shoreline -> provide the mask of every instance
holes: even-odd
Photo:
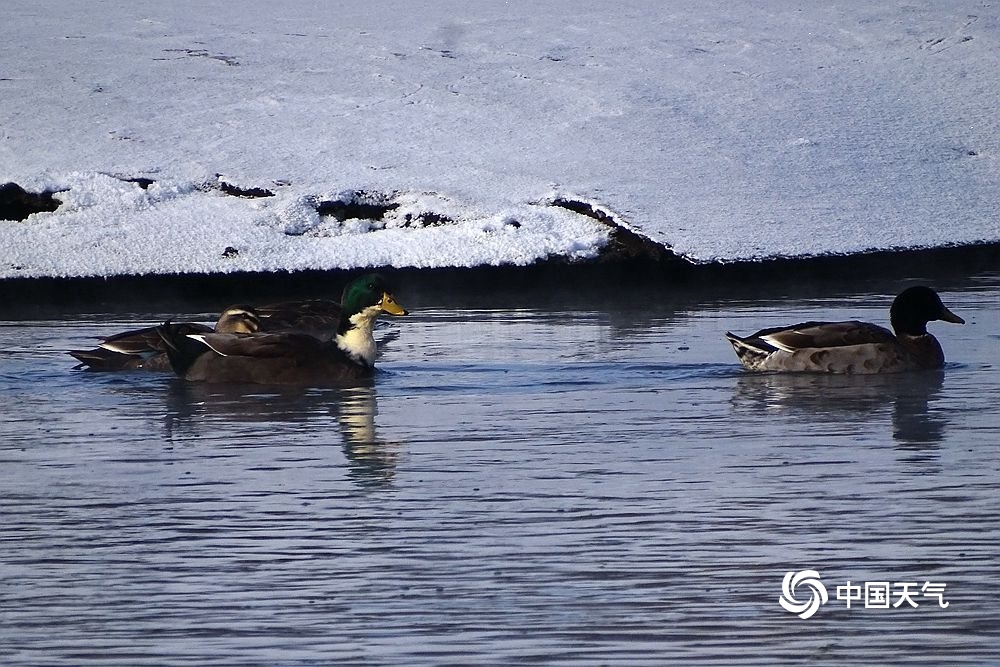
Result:
[[[937,285],[958,282],[978,274],[1000,271],[1000,241],[960,246],[734,262],[694,264],[673,256],[613,256],[580,263],[554,259],[525,266],[485,266],[469,268],[374,268],[369,270],[385,274],[407,296],[445,292],[474,303],[483,300],[494,305],[546,300],[546,292],[565,297],[569,293],[613,298],[625,292],[658,294],[662,298],[685,295],[734,297],[768,291],[784,294],[803,289],[815,290],[817,284],[833,284],[837,290],[864,282],[867,289],[904,280],[923,280]],[[285,272],[210,274],[153,274],[74,278],[12,278],[0,280],[0,314],[23,314],[35,310],[99,307],[107,311],[134,310],[138,304],[147,309],[181,303],[217,308],[219,303],[256,302],[289,298],[339,298],[339,288],[349,277],[367,270],[312,270]]]

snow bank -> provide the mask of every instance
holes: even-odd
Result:
[[[590,202],[620,223],[696,262],[1000,241],[1000,117],[995,111],[995,91],[1000,89],[998,9],[975,2],[843,3],[828,7],[773,0],[747,4],[620,2],[391,3],[375,0],[328,3],[219,2],[135,3],[8,0],[0,33],[0,183],[14,182],[31,192],[54,192],[59,208],[0,223],[0,277],[341,268],[388,265],[421,267],[526,264],[548,257],[593,258],[608,245],[610,229],[600,221],[551,204],[560,197]]]

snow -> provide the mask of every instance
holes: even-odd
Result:
[[[994,107],[1000,84],[1000,9],[981,2],[838,3],[589,1],[425,2],[200,2],[145,3],[6,0],[0,31],[0,183],[13,182],[32,192],[56,191],[61,207],[17,221],[0,220],[0,277],[293,270],[393,265],[418,267],[529,264],[547,257],[592,258],[609,242],[607,225],[552,204],[558,197],[591,202],[625,226],[697,262],[1000,241],[1000,116]],[[323,202],[374,203],[385,213],[378,219],[342,219],[318,213]],[[270,198],[226,195],[221,184],[268,190]],[[131,178],[154,181],[144,189]]]

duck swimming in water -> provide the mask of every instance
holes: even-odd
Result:
[[[67,353],[81,362],[74,368],[92,371],[148,370],[155,371],[171,371],[171,366],[166,353],[167,348],[157,331],[157,327],[147,327],[113,335],[103,339],[96,348],[89,350],[72,350]],[[214,327],[192,322],[179,323],[174,326],[186,334],[211,333],[252,333],[261,330],[261,320],[251,307],[243,305],[234,305],[223,310]]]
[[[407,311],[396,302],[382,276],[371,274],[352,281],[344,290],[338,327],[332,339],[326,341],[302,332],[234,334],[216,333],[189,333],[167,322],[157,329],[166,346],[172,367],[179,376],[192,381],[306,385],[311,386],[347,386],[361,384],[373,376],[377,348],[371,331],[379,314],[406,315]]]
[[[278,302],[260,306],[236,305],[226,308],[221,314],[214,328],[215,333],[304,333],[324,341],[331,340],[336,335],[341,316],[341,304],[327,299],[303,300]],[[171,366],[166,353],[167,348],[157,330],[157,325],[120,333],[104,338],[95,349],[87,350],[74,350],[67,352],[79,361],[76,370],[101,371],[141,370],[171,372]],[[190,322],[174,324],[175,330],[186,334],[211,333],[213,328],[204,324]]]
[[[744,367],[752,371],[813,372],[848,374],[890,373],[943,368],[944,356],[940,343],[926,329],[927,322],[938,320],[962,324],[964,320],[947,309],[936,292],[928,287],[916,286],[905,290],[894,299],[890,311],[891,331],[875,324],[858,321],[830,322],[807,322],[786,327],[764,329],[743,338],[728,332],[726,336]]]

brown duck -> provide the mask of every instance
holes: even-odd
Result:
[[[67,352],[80,362],[75,368],[93,371],[147,370],[158,371],[171,371],[171,366],[166,353],[167,348],[157,331],[157,327],[147,327],[113,335],[103,339],[96,348],[89,350],[74,350]],[[261,330],[260,319],[251,307],[242,305],[235,305],[224,309],[213,328],[203,324],[189,322],[176,324],[178,331],[188,334],[209,333],[251,333]]]
[[[944,356],[940,343],[926,329],[927,322],[937,320],[961,324],[965,321],[946,308],[937,293],[928,287],[918,286],[906,289],[895,298],[890,309],[890,320],[893,332],[872,323],[856,321],[834,322],[808,322],[786,327],[764,329],[744,338],[730,333],[725,334],[744,367],[752,371],[813,372],[848,374],[872,374],[943,368]]]

